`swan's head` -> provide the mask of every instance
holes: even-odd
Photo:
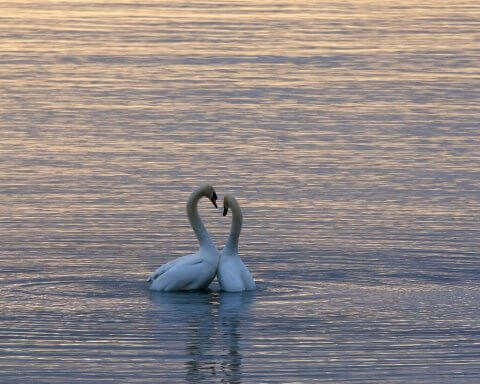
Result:
[[[213,187],[209,185],[206,186],[202,188],[202,195],[208,198],[217,209],[218,207],[216,201],[218,198],[216,193]]]
[[[235,199],[233,196],[229,195],[225,195],[224,197],[223,208],[224,206],[223,212],[223,216],[226,216],[231,205],[235,203]]]

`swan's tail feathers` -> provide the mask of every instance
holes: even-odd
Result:
[[[162,274],[166,271],[163,271],[159,273],[156,271],[152,273],[151,274],[148,279],[147,282],[152,282],[156,279]]]
[[[152,282],[160,276],[166,272],[176,264],[178,260],[173,260],[163,265],[158,268],[153,272],[151,274],[148,280],[148,282]]]
[[[150,274],[147,280],[147,282],[153,282],[158,275],[154,274],[156,273],[154,272]]]

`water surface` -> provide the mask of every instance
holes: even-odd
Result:
[[[0,369],[3,383],[294,383],[305,382],[358,383],[477,383],[480,376],[480,224],[479,24],[480,10],[475,1],[435,2],[408,0],[397,2],[281,1],[186,2],[50,1],[0,1],[0,197]],[[257,281],[258,291],[246,294],[221,294],[215,282],[210,293],[151,294],[145,281],[149,273],[164,262],[195,250],[197,245],[185,214],[185,203],[192,190],[207,181],[221,194],[233,193],[245,212],[239,251]],[[200,204],[201,214],[220,248],[227,237],[230,221],[206,201]]]

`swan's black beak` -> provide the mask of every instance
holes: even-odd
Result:
[[[216,201],[218,198],[215,192],[213,192],[213,194],[211,198],[210,199],[210,200],[215,207],[216,208],[218,208]]]
[[[223,214],[223,216],[226,216],[228,212],[228,207],[224,207]]]

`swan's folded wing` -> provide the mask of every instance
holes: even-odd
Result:
[[[238,292],[243,290],[242,278],[242,274],[238,264],[235,260],[229,260],[222,263],[217,273],[217,277],[219,281],[221,289],[226,291],[233,292]]]
[[[195,264],[202,260],[199,258],[198,253],[191,253],[191,254],[179,257],[166,263],[159,267],[152,273],[148,279],[149,282],[153,281],[177,265],[184,265]]]
[[[200,259],[192,258],[181,262],[177,263],[171,268],[155,279],[152,283],[151,289],[161,291],[191,290],[203,288],[205,284],[209,284],[214,277],[215,271],[211,271],[212,267]]]
[[[176,265],[180,263],[187,263],[193,258],[195,258],[196,254],[189,254],[170,261],[159,267],[149,276],[148,282],[152,282],[153,281],[163,274],[168,271]]]
[[[254,290],[256,289],[256,285],[252,275],[251,273],[246,266],[245,266],[243,270],[242,271],[242,278],[244,282],[245,288],[247,290]]]

